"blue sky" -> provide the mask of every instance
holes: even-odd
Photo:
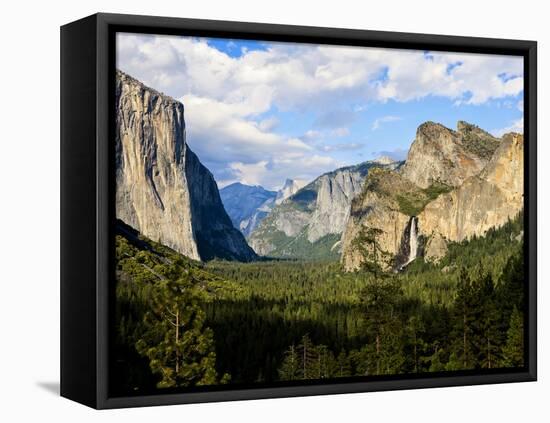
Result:
[[[458,120],[469,121],[499,136],[507,131],[523,131],[523,64],[521,58],[515,57],[281,43],[132,34],[117,34],[117,67],[152,87],[180,100],[184,103],[188,143],[214,175],[220,187],[238,181],[248,184],[259,184],[269,189],[278,189],[286,178],[311,180],[324,172],[384,155],[404,159],[419,125],[429,119],[454,129]]]

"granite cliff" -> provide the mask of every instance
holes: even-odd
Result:
[[[503,137],[502,142],[487,165],[480,173],[469,178],[459,187],[447,193],[443,194],[433,201],[427,204],[423,211],[418,215],[418,223],[422,233],[429,241],[426,250],[426,259],[438,260],[446,251],[439,240],[462,241],[473,236],[482,236],[491,228],[500,226],[510,219],[514,218],[523,207],[523,162],[523,136],[518,134],[508,134]],[[436,245],[432,239],[436,239]]]
[[[216,183],[212,175],[189,148],[186,142],[183,104],[148,87],[121,71],[116,72],[116,129],[115,138],[116,154],[115,158],[116,172],[116,217],[148,237],[171,248],[192,259],[207,260],[215,257],[246,261],[254,259],[255,255],[240,232],[234,228],[222,204]]]
[[[407,159],[402,169],[402,175],[406,178],[422,188],[427,188],[436,183],[440,183],[455,187],[460,185],[468,178],[479,173],[489,161],[499,144],[499,140],[488,133],[475,126],[459,120],[456,132],[440,124],[432,122],[427,122],[419,126],[415,139],[410,148]]]

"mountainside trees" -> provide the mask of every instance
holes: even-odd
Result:
[[[377,266],[368,266],[355,273],[345,272],[338,262],[277,260],[248,263],[213,261],[205,265],[188,259],[161,245],[128,231],[117,235],[117,267],[115,329],[115,363],[112,374],[120,381],[119,391],[128,392],[136,389],[179,388],[226,383],[246,383],[307,380],[510,367],[521,367],[524,363],[524,293],[525,281],[521,215],[502,227],[489,231],[485,236],[450,245],[448,253],[437,265],[415,260],[401,273],[386,272]]]
[[[125,379],[118,382],[127,389],[148,388],[171,388],[218,384],[227,382],[230,375],[225,375],[220,379],[216,371],[216,356],[212,330],[205,325],[204,303],[210,300],[208,291],[216,288],[219,279],[203,271],[198,264],[161,245],[142,237],[130,228],[119,223],[119,233],[116,237],[117,269],[116,304],[116,316],[117,326],[115,354],[116,359],[114,373],[125,374]]]
[[[314,362],[326,362],[320,377],[342,377],[507,367],[520,365],[523,354],[521,313],[513,310],[523,310],[523,243],[517,236],[521,229],[522,215],[482,237],[449,246],[449,254],[437,265],[425,263],[420,259],[410,264],[404,273],[386,273],[375,264],[376,234],[371,235],[370,264],[357,273],[345,273],[337,263],[281,261],[245,264],[213,262],[207,266],[211,272],[236,282],[242,289],[239,295],[226,299],[221,298],[208,306],[208,314],[215,333],[231,333],[235,338],[230,345],[224,339],[217,342],[219,370],[230,371],[235,381],[260,380],[264,381],[308,379],[315,374]],[[237,330],[244,334],[242,338],[236,335]],[[303,345],[308,353],[303,357]]]

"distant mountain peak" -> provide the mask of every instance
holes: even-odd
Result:
[[[259,185],[249,185],[238,182],[225,186],[220,191],[220,195],[225,208],[232,221],[234,227],[241,231],[243,235],[248,236],[270,211],[273,206],[277,192],[267,190]]]
[[[306,181],[295,179],[297,180],[287,178],[283,186],[277,193],[275,204],[279,204],[288,198],[293,195],[303,187],[306,185]]]
[[[371,163],[373,163],[383,165],[389,165],[397,162],[399,161],[395,160],[390,157],[386,155],[385,155],[369,161]]]

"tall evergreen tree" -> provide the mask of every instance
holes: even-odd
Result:
[[[314,344],[312,342],[308,334],[305,334],[302,338],[300,343],[297,348],[299,353],[300,361],[300,366],[299,373],[301,379],[315,379],[317,375],[316,369],[317,359],[317,355]]]
[[[480,366],[486,368],[494,368],[498,366],[501,342],[501,336],[498,324],[500,315],[495,302],[495,292],[493,280],[489,272],[481,275],[477,283],[478,289],[476,290],[479,303],[479,310],[477,310],[477,325],[479,328],[479,333],[477,350],[480,352],[477,360]]]
[[[139,353],[149,359],[151,371],[160,377],[157,387],[171,387],[205,385],[218,383],[215,367],[216,355],[215,355],[212,330],[204,326],[205,314],[200,305],[200,297],[188,279],[182,278],[175,282],[164,280],[157,282],[151,296],[149,311],[145,314],[144,323],[145,329],[142,337],[136,344],[136,348]]]
[[[399,313],[398,306],[402,299],[402,291],[398,283],[392,278],[371,280],[363,290],[361,298],[365,314],[366,328],[371,341],[366,350],[368,355],[367,364],[367,374],[387,374],[400,372],[404,362],[403,349],[403,327]]]
[[[475,316],[473,311],[475,302],[477,300],[471,280],[465,268],[461,268],[459,272],[457,297],[455,301],[454,313],[453,314],[455,339],[455,346],[454,350],[456,355],[460,360],[462,369],[469,369],[474,367],[474,354],[472,350],[473,326],[475,322]]]
[[[293,380],[297,380],[301,378],[300,371],[301,361],[296,348],[293,343],[285,352],[283,361],[278,371],[280,380],[288,381]]]
[[[380,247],[379,237],[384,232],[380,229],[372,227],[362,227],[359,233],[353,241],[354,246],[362,258],[361,266],[363,271],[374,274],[373,275],[377,278],[384,276],[384,264],[389,262],[391,258],[391,255]]]
[[[507,335],[507,341],[503,348],[502,353],[503,358],[502,363],[505,367],[524,367],[524,332],[523,315],[514,307],[510,320],[510,326]]]

